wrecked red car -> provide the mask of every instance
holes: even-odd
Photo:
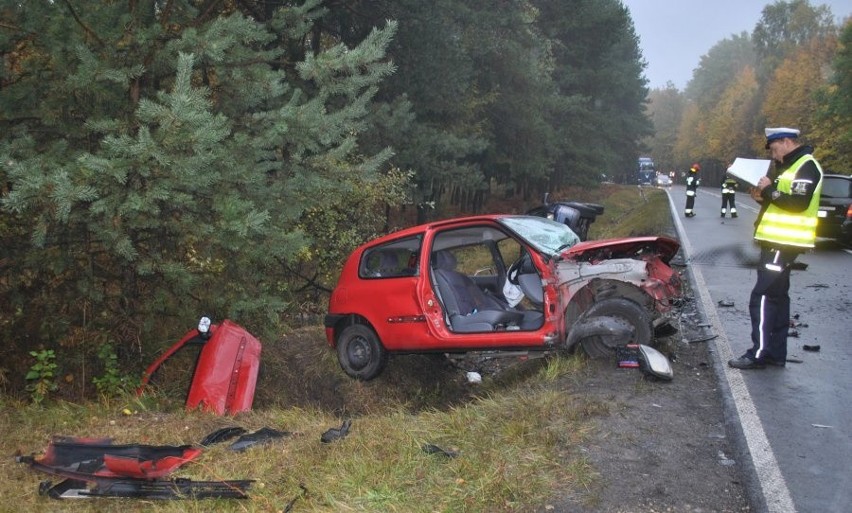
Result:
[[[381,373],[390,353],[464,353],[474,351],[501,351],[522,352],[581,349],[595,357],[614,354],[616,348],[629,344],[650,344],[656,330],[670,325],[670,314],[681,293],[681,278],[668,264],[680,247],[677,241],[664,237],[642,237],[584,242],[566,225],[541,217],[518,215],[480,215],[425,224],[380,237],[354,250],[344,265],[324,322],[328,343],[335,348],[340,365],[349,376],[368,381]]]

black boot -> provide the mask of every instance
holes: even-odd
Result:
[[[742,357],[736,359],[732,359],[728,361],[728,365],[733,368],[744,370],[753,369],[762,369],[766,367],[766,364],[763,362],[757,361],[751,358],[747,355],[743,355]]]

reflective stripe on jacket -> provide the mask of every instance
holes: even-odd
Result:
[[[785,171],[778,179],[776,190],[785,194],[790,194],[792,183],[802,165],[809,161],[813,161],[820,174],[820,179],[808,205],[804,211],[795,213],[784,210],[774,204],[770,204],[764,213],[756,230],[754,238],[758,240],[785,245],[810,248],[814,247],[815,243],[819,204],[822,185],[822,169],[812,155],[808,154],[802,156]]]
[[[693,196],[695,195],[695,191],[700,184],[700,180],[695,173],[690,172],[686,179],[687,195]],[[692,192],[692,194],[689,193]]]

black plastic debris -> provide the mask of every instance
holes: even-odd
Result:
[[[201,440],[200,445],[204,447],[208,447],[214,444],[223,442],[247,432],[243,427],[224,427],[226,428],[221,428],[207,435]]]
[[[818,345],[803,345],[803,350],[811,352],[819,352],[822,346]]]
[[[434,444],[426,443],[421,446],[421,448],[424,452],[428,454],[435,454],[443,456],[447,458],[456,458],[459,454],[457,451],[444,449]]]
[[[282,513],[290,513],[292,510],[297,500],[302,497],[308,495],[308,490],[304,484],[299,483],[300,493],[290,500],[284,508],[283,507]]]
[[[728,300],[720,300],[717,304],[721,307],[731,307],[735,306],[735,305],[734,301]]]
[[[799,337],[799,333],[798,330],[793,329],[788,331],[788,337],[797,338]]]
[[[52,481],[42,481],[39,486],[39,494],[55,499],[106,498],[134,498],[154,500],[199,499],[248,499],[247,491],[254,480],[199,481],[183,478],[164,480],[152,480],[128,478],[124,479],[94,477],[90,480],[98,484],[91,488],[87,487],[87,480],[67,479],[52,487]]]
[[[264,427],[253,433],[246,434],[238,438],[234,443],[229,446],[229,449],[237,452],[241,452],[253,446],[270,442],[277,439],[290,435],[292,433],[285,431],[279,431],[268,427]]]
[[[352,420],[348,419],[343,422],[339,428],[331,428],[329,429],[321,435],[321,443],[329,443],[336,440],[341,439],[347,436],[351,425],[351,421]]]

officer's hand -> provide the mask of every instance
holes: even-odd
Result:
[[[752,199],[759,203],[762,203],[763,199],[761,196],[760,191],[761,190],[756,187],[750,187],[749,189],[749,193]]]

